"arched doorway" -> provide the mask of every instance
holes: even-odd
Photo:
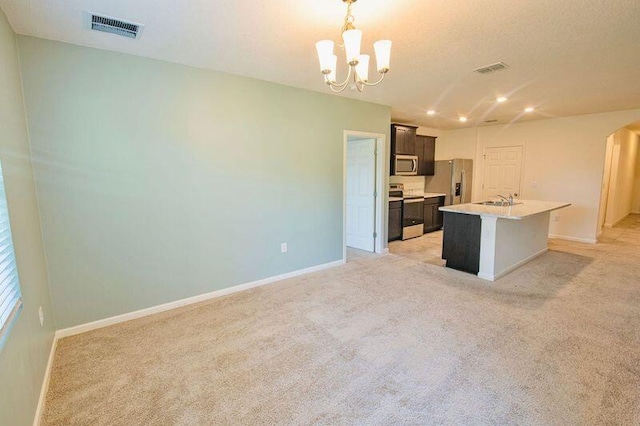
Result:
[[[640,120],[627,126],[620,128],[607,137],[605,157],[598,221],[598,237],[602,235],[603,229],[612,228],[623,221],[631,214],[640,214]]]

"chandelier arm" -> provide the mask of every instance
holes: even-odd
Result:
[[[354,71],[353,80],[354,85],[358,92],[363,92],[364,88],[364,81],[361,80],[356,71],[355,73]]]
[[[328,79],[325,75],[325,83],[331,87],[344,87],[348,85],[348,79],[344,81],[341,83],[334,83],[328,80]]]
[[[347,76],[343,82],[339,83],[333,83],[328,80],[328,75],[326,74],[324,75],[325,79],[325,81],[331,88],[336,87],[341,89],[340,91],[344,90],[344,86],[345,88],[349,83],[350,78],[351,78],[353,66],[349,66],[349,71]]]
[[[333,85],[329,85],[330,90],[334,93],[340,93],[344,91],[346,89],[347,85],[345,85],[341,87],[336,89]]]
[[[379,84],[384,80],[386,73],[387,72],[383,73],[382,74],[381,78],[377,81],[372,83],[362,81],[363,85],[368,86],[374,86]]]

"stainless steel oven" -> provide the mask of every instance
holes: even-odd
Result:
[[[413,176],[417,175],[418,170],[418,157],[414,155],[394,155],[394,164],[393,174],[401,176]]]
[[[403,200],[403,213],[402,220],[403,224],[402,235],[402,240],[422,236],[424,232],[424,197],[405,197]]]

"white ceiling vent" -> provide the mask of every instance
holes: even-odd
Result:
[[[104,32],[118,35],[129,38],[135,39],[139,38],[144,27],[144,25],[136,23],[124,21],[116,18],[94,14],[89,12],[87,12],[88,27],[92,30]]]
[[[493,64],[492,64],[475,69],[474,72],[476,72],[482,74],[486,74],[502,70],[508,68],[508,65],[503,62],[498,62]]]

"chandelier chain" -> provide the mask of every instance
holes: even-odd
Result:
[[[352,1],[348,1],[347,11],[345,17],[343,26],[341,30],[341,34],[342,33],[350,29],[354,29],[355,28],[353,24],[355,20],[355,19],[351,12],[352,3],[354,3]]]

